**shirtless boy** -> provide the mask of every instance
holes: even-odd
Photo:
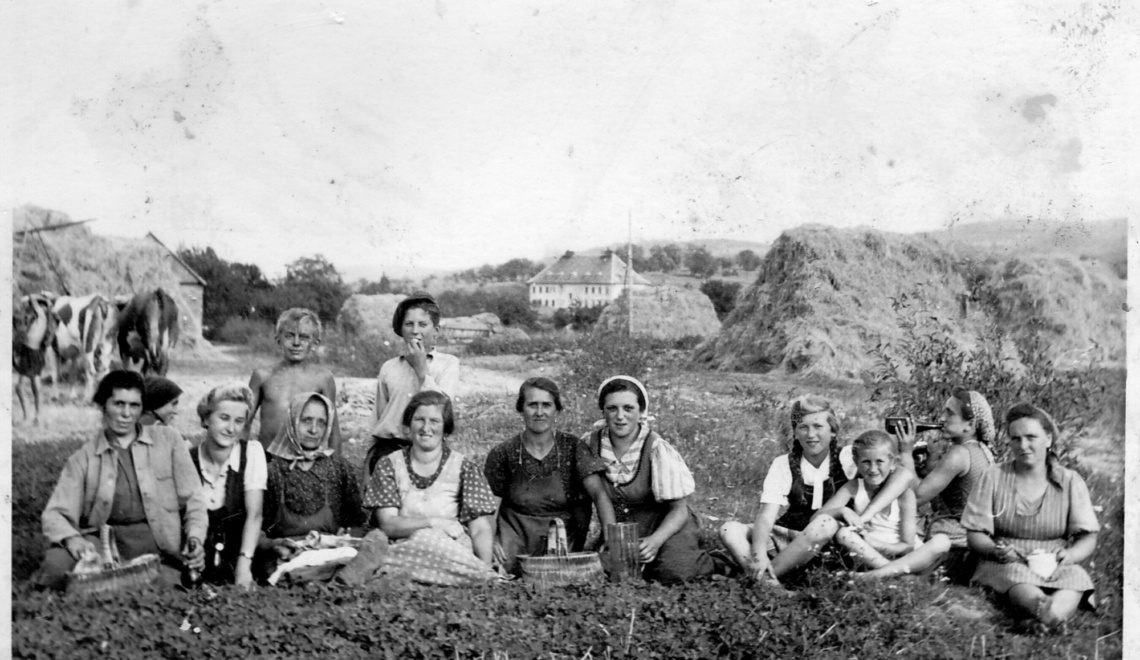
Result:
[[[287,424],[288,406],[292,397],[303,392],[316,391],[336,403],[336,384],[331,371],[310,361],[313,351],[321,342],[322,329],[320,320],[313,311],[303,308],[293,308],[283,312],[276,323],[275,338],[282,352],[282,360],[274,365],[255,369],[248,385],[253,394],[253,404],[244,430],[247,438],[256,414],[260,408],[260,427],[257,439],[267,447]],[[341,440],[339,426],[334,415],[330,445],[334,450],[339,451]]]

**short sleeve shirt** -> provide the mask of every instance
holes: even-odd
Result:
[[[212,482],[205,470],[201,473],[203,485],[206,493],[208,510],[216,510],[222,507],[225,502],[227,476],[231,471],[237,473],[240,468],[240,447],[235,445],[228,458],[225,467]],[[252,441],[246,443],[246,468],[243,483],[243,490],[247,492],[253,490],[265,490],[267,486],[267,460],[261,442]],[[206,451],[199,449],[199,461],[206,464],[209,460]]]
[[[465,523],[485,515],[491,515],[497,512],[497,504],[482,471],[469,460],[463,460],[460,469],[459,508],[458,522]],[[366,509],[387,508],[400,508],[403,504],[399,492],[395,472],[389,459],[379,461],[366,489],[363,504]],[[417,474],[408,465],[408,474],[416,488],[428,488],[442,472],[443,467],[451,455],[450,449],[445,444],[438,469],[434,475],[426,477]],[[401,451],[406,462],[408,460],[409,450],[405,449]]]
[[[760,500],[762,504],[777,504],[781,506],[789,506],[788,496],[791,491],[793,479],[789,463],[789,453],[774,458],[765,478]],[[814,485],[826,480],[830,472],[830,455],[828,455],[817,469],[805,458],[801,459],[801,473],[804,483]],[[857,470],[853,460],[851,445],[840,448],[839,456],[842,468],[848,479],[855,478]],[[823,487],[814,488],[817,497],[822,497]],[[822,503],[817,507],[813,501],[813,509],[819,509]]]
[[[660,501],[671,501],[687,497],[695,492],[695,481],[681,454],[662,438],[657,437],[650,451],[651,487],[654,497]],[[644,444],[650,432],[649,425],[642,424],[638,437],[620,458],[616,457],[607,431],[601,432],[600,457],[606,465],[606,478],[615,485],[625,485],[635,478]]]

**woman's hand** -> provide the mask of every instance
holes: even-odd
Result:
[[[838,512],[838,521],[843,524],[851,528],[853,531],[861,533],[864,528],[864,523],[858,514],[848,507],[845,507]]]
[[[65,548],[74,560],[79,561],[93,554],[98,556],[98,551],[95,544],[90,540],[81,535],[76,535],[65,539],[64,544]]]
[[[429,523],[431,528],[437,529],[443,532],[453,539],[460,539],[466,532],[463,526],[457,520],[438,517],[429,518]]]
[[[993,552],[993,558],[1001,563],[1024,563],[1024,556],[1014,547],[999,542],[995,544]]]
[[[507,560],[505,550],[500,543],[498,541],[494,542],[492,554],[493,558],[493,564],[500,567],[500,568],[506,566]]]
[[[913,453],[916,439],[916,424],[914,419],[908,417],[897,427],[897,431],[893,434],[898,442],[900,452],[908,455]]]
[[[640,540],[639,545],[639,559],[644,564],[651,563],[656,557],[664,541],[658,539],[656,533]]]
[[[272,548],[283,561],[288,560],[298,554],[301,550],[296,541],[288,538],[271,539]]]
[[[746,573],[749,578],[756,582],[763,582],[774,576],[771,572],[770,561],[766,553],[759,557],[753,556],[750,561],[750,565],[746,569]]]
[[[1059,550],[1056,553],[1058,567],[1069,564],[1075,563],[1071,556],[1070,548],[1066,547]]]
[[[235,580],[234,584],[239,587],[247,590],[252,587],[253,583],[251,568],[251,561],[243,557],[239,557],[235,570]]]
[[[182,550],[182,558],[185,565],[188,569],[195,571],[202,571],[205,567],[205,549],[201,540],[196,537],[190,537]]]

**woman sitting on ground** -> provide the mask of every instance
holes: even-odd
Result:
[[[502,499],[498,510],[495,547],[496,562],[509,572],[516,573],[519,554],[536,555],[544,551],[550,523],[557,517],[564,521],[570,552],[583,550],[592,514],[591,499],[597,510],[602,525],[615,522],[613,509],[603,481],[606,466],[580,438],[555,429],[563,404],[558,386],[548,378],[536,377],[525,381],[520,388],[516,404],[524,425],[522,432],[492,449],[486,460],[484,472],[493,493]]]
[[[189,451],[205,488],[209,521],[209,529],[206,541],[206,567],[201,579],[214,584],[235,584],[244,588],[252,584],[252,563],[261,533],[263,514],[263,498],[267,484],[267,461],[261,443],[242,440],[244,425],[252,407],[253,395],[250,389],[240,384],[212,388],[198,403],[197,412],[206,434],[203,442]]]
[[[699,547],[695,520],[689,509],[688,498],[695,490],[695,482],[684,460],[678,452],[648,425],[648,394],[640,382],[630,376],[615,376],[604,381],[598,390],[598,402],[606,424],[588,435],[589,449],[606,463],[605,482],[617,522],[636,522],[640,539],[640,559],[644,566],[643,575],[647,580],[674,583],[726,571],[727,567],[718,565],[711,556]]]
[[[1041,631],[1061,626],[1082,604],[1093,608],[1093,581],[1080,563],[1090,558],[1095,550],[1099,526],[1084,479],[1076,472],[1061,466],[1052,450],[1059,431],[1048,413],[1026,402],[1009,409],[1005,419],[1013,460],[992,467],[984,473],[970,497],[961,521],[966,530],[970,549],[981,557],[972,581],[1005,595],[1020,614],[1030,617],[1025,623],[1030,630]],[[1047,564],[1046,568],[1030,567],[1039,562]]]
[[[790,414],[793,442],[790,453],[776,457],[772,462],[765,479],[761,496],[761,507],[751,528],[739,522],[731,521],[721,526],[720,538],[736,562],[745,569],[747,576],[763,583],[776,582],[787,573],[804,564],[798,552],[784,552],[822,506],[857,473],[850,447],[839,448],[839,420],[828,400],[807,394],[792,401]],[[871,518],[869,514],[860,517],[865,522]]]
[[[990,446],[996,435],[992,412],[986,398],[976,391],[955,389],[944,405],[939,417],[942,426],[939,446],[942,450],[940,456],[932,454],[930,471],[913,485],[918,507],[930,501],[932,510],[925,532],[927,541],[916,551],[865,574],[869,578],[880,578],[927,571],[950,559],[948,572],[951,578],[964,583],[974,568],[971,558],[966,556],[966,531],[960,520],[970,494],[983,473],[994,464]],[[867,510],[873,513],[881,512],[892,497],[897,497],[907,486],[906,481],[892,479],[870,503]],[[903,463],[913,475],[914,422],[909,420],[903,433],[898,436]]]
[[[313,532],[331,535],[362,535],[366,517],[362,505],[356,469],[330,447],[334,407],[327,398],[316,392],[307,392],[294,397],[290,402],[287,422],[266,450],[269,455],[266,493],[264,501],[264,534],[259,544],[263,559],[259,560],[260,568],[269,575],[279,560],[290,558],[298,552],[297,541]]]
[[[380,529],[369,534],[357,559],[340,576],[352,585],[366,580],[378,571],[389,578],[404,578],[427,584],[452,585],[472,584],[497,579],[497,573],[492,570],[495,502],[489,487],[477,465],[449,447],[447,440],[456,430],[451,400],[443,393],[429,390],[417,393],[411,398],[402,415],[404,433],[412,445],[379,458],[365,495],[364,506],[372,511],[372,521]]]
[[[66,587],[66,577],[80,559],[100,554],[98,541],[102,525],[110,525],[120,558],[125,562],[146,554],[160,555],[159,581],[167,585],[179,584],[182,570],[199,571],[204,567],[204,540],[208,522],[204,492],[185,442],[177,432],[167,427],[139,425],[144,389],[143,376],[131,371],[111,371],[99,384],[92,400],[102,413],[102,428],[69,458],[42,516],[43,531],[49,547],[37,578],[38,585],[56,588]]]

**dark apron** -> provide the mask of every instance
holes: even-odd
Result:
[[[208,511],[209,525],[205,543],[206,566],[202,576],[205,581],[217,584],[233,583],[246,517],[244,489],[244,479],[247,460],[247,442],[242,440],[239,444],[239,469],[236,473],[225,466],[226,481],[224,503],[219,509]],[[202,474],[198,446],[191,450],[191,457],[201,477]]]
[[[556,518],[561,518],[565,524],[570,552],[580,551],[584,546],[589,527],[591,512],[589,501],[572,503],[566,495],[560,461],[560,467],[544,477],[529,479],[519,470],[511,474],[506,495],[503,499],[498,512],[496,539],[503,549],[507,559],[507,570],[515,572],[517,556],[521,554],[540,555],[544,553],[550,523]],[[556,444],[554,451],[559,451]]]

